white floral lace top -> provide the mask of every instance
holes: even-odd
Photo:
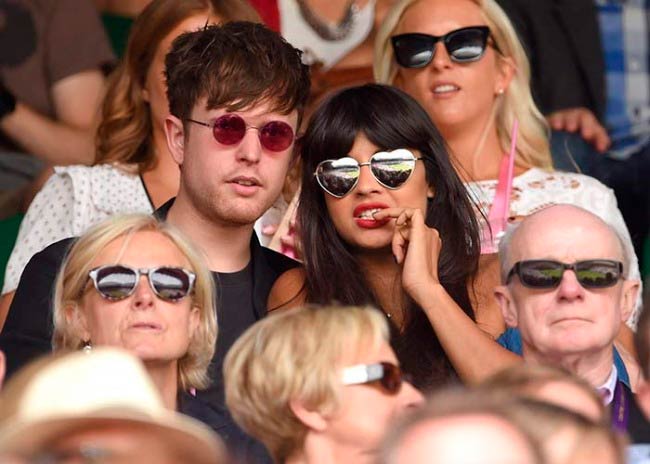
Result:
[[[513,179],[512,191],[510,205],[510,217],[526,216],[552,205],[557,204],[570,204],[584,208],[595,214],[614,227],[624,242],[630,265],[630,278],[640,279],[638,260],[632,244],[629,232],[618,207],[613,191],[592,177],[579,174],[554,171],[549,172],[536,168],[532,168]],[[497,180],[488,180],[484,181],[465,183],[470,195],[483,212],[487,216],[495,195]],[[641,306],[641,299],[638,299],[637,307],[627,322],[631,328],[635,328]]]

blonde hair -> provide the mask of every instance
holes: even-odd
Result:
[[[217,15],[223,22],[236,20],[261,22],[258,14],[246,1],[236,0],[155,0],[146,7],[133,24],[123,59],[110,77],[102,109],[102,116],[96,137],[96,155],[95,164],[110,163],[118,163],[137,167],[137,172],[142,173],[155,167],[156,159],[153,149],[153,129],[149,104],[144,100],[143,93],[148,72],[158,48],[167,35],[184,20],[200,14]]]
[[[536,392],[548,384],[558,382],[572,385],[580,390],[589,398],[599,411],[603,425],[609,421],[609,413],[605,408],[601,399],[594,388],[586,381],[557,366],[537,365],[523,363],[500,371],[482,382],[479,388],[488,391],[506,394],[510,393],[529,398],[537,399]]]
[[[549,130],[546,121],[534,102],[530,88],[530,65],[522,45],[510,20],[495,0],[470,0],[478,5],[489,28],[497,50],[501,60],[510,58],[515,68],[515,72],[507,90],[498,97],[495,108],[497,133],[503,152],[509,152],[511,141],[511,129],[516,119],[519,123],[516,164],[524,168],[536,167],[548,170],[552,169],[552,164],[548,138]],[[400,0],[391,9],[384,20],[376,35],[374,55],[374,77],[378,83],[393,84],[398,71],[398,66],[394,58],[391,42],[391,37],[399,26],[402,18],[407,9],[418,1],[433,1],[431,0]]]
[[[226,403],[235,420],[243,429],[263,442],[277,462],[282,462],[303,446],[308,428],[292,413],[290,400],[298,399],[311,409],[326,413],[334,412],[338,406],[341,382],[338,368],[348,359],[353,359],[353,355],[389,339],[388,325],[382,314],[374,308],[362,307],[311,306],[272,314],[249,328],[235,343],[226,357],[224,365]]]
[[[398,420],[384,438],[376,464],[395,464],[399,462],[398,457],[399,450],[408,434],[423,424],[437,420],[467,416],[483,415],[492,417],[501,421],[517,431],[529,450],[532,461],[540,464],[544,462],[540,445],[532,434],[511,418],[509,411],[513,404],[522,400],[486,391],[472,390],[456,387],[450,387],[439,390],[431,395],[424,404]]]
[[[73,244],[62,265],[56,280],[53,309],[53,321],[54,329],[52,342],[54,350],[79,350],[84,344],[75,321],[74,312],[83,310],[82,298],[88,285],[88,275],[94,258],[107,246],[116,239],[123,237],[128,238],[139,232],[149,231],[158,233],[169,239],[188,260],[196,276],[192,298],[192,306],[199,309],[199,324],[190,342],[187,352],[178,362],[179,370],[179,386],[184,390],[195,388],[205,388],[209,384],[207,370],[214,353],[217,335],[216,311],[214,307],[215,295],[214,282],[202,256],[178,230],[167,222],[160,221],[151,215],[139,214],[114,216],[92,227]]]
[[[595,446],[608,446],[614,455],[617,464],[625,464],[625,456],[626,438],[612,429],[610,425],[605,421],[596,422],[578,413],[548,402],[522,397],[512,400],[506,415],[523,430],[527,432],[541,447],[546,458],[550,463],[555,455],[554,440],[551,439],[568,430],[574,431],[575,435],[571,444],[569,457],[566,463],[585,462],[577,459],[590,453]],[[507,395],[507,391],[499,394]]]

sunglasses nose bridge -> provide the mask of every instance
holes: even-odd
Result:
[[[562,298],[572,299],[579,296],[584,292],[584,288],[578,279],[575,266],[574,264],[569,265],[565,264],[562,270],[562,273],[557,287],[559,296]]]
[[[263,148],[261,140],[261,133],[259,128],[255,126],[247,125],[243,135],[237,146],[237,158],[249,162],[256,162],[260,159]],[[250,129],[254,129],[254,134],[250,134]]]
[[[432,51],[432,58],[431,62],[435,68],[441,68],[450,67],[453,63],[451,58],[446,47],[446,42],[443,37],[439,37],[433,44]]]
[[[361,194],[365,194],[375,192],[373,191],[378,191],[381,186],[371,168],[371,162],[369,161],[363,163],[359,163],[359,173],[356,185],[356,191]]]
[[[143,270],[138,270],[138,273],[136,277],[135,287],[132,294],[134,307],[139,309],[147,307],[151,305],[156,296],[156,293],[151,282],[150,275],[150,270],[145,269]]]

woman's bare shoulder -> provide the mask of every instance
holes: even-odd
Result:
[[[268,312],[280,310],[284,310],[299,306],[306,302],[306,292],[305,285],[306,275],[303,267],[297,267],[287,271],[277,278],[270,292],[267,302],[267,308]]]

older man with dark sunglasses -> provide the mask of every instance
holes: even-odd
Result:
[[[588,211],[569,205],[555,205],[529,216],[507,233],[500,245],[501,275],[503,284],[495,289],[506,323],[520,331],[525,362],[562,366],[586,380],[601,393],[604,402],[612,407],[612,423],[617,429],[629,431],[633,440],[645,442],[650,438],[650,426],[641,413],[628,384],[622,380],[614,361],[614,341],[621,325],[627,318],[634,307],[639,287],[639,281],[627,278],[628,265],[621,240],[612,227]]]

